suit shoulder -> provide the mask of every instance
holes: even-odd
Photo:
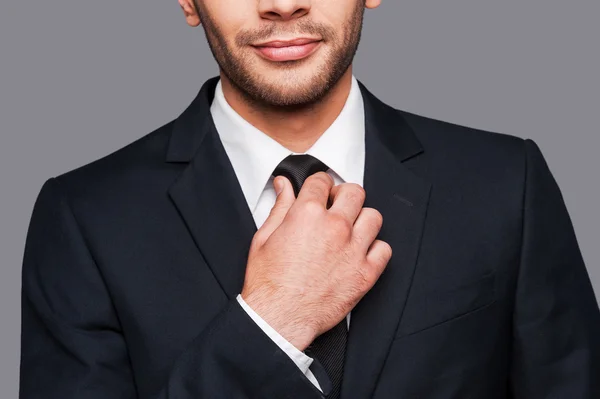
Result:
[[[477,152],[481,154],[481,151],[517,155],[520,157],[523,155],[525,146],[525,139],[509,134],[470,127],[411,113],[404,111],[397,110],[404,118],[425,147],[432,150],[456,151],[461,155],[466,155],[470,152]]]
[[[484,186],[494,185],[498,186],[503,184],[513,189],[521,186],[524,180],[527,166],[527,144],[530,140],[508,134],[489,131],[460,125],[398,110],[423,147],[424,155],[418,162],[423,164],[426,175],[430,180],[439,184],[464,182],[465,186],[479,185]]]
[[[89,196],[108,192],[123,192],[129,187],[133,189],[143,183],[150,171],[160,169],[165,163],[165,157],[174,119],[151,132],[103,157],[61,174],[54,178],[69,197]]]

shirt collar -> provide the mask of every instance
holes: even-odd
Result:
[[[254,212],[259,199],[275,168],[288,155],[295,154],[245,120],[229,105],[224,96],[220,80],[215,91],[215,96],[211,106],[211,114],[222,143],[233,167],[251,212]],[[364,102],[357,81],[353,75],[349,96],[341,112],[332,124],[306,153],[319,159],[344,181],[363,185],[365,146]]]

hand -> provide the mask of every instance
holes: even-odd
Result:
[[[365,192],[359,185],[346,183],[333,187],[333,179],[326,173],[320,172],[308,177],[296,199],[290,182],[284,177],[277,177],[273,183],[278,193],[276,202],[268,218],[254,236],[249,253],[244,285],[241,295],[250,307],[286,339],[300,350],[304,350],[315,338],[341,321],[373,286],[383,271],[392,255],[391,247],[387,243],[376,239],[383,222],[381,214],[373,208],[363,208]],[[332,204],[328,210],[328,200]]]

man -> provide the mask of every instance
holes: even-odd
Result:
[[[221,75],[206,82],[193,102],[178,118],[132,144],[96,162],[46,181],[36,202],[28,235],[23,268],[21,398],[172,398],[596,398],[600,397],[600,314],[561,194],[535,142],[461,127],[396,110],[382,103],[353,77],[351,65],[359,41],[364,9],[378,7],[381,0],[179,0],[188,24],[203,26]]]

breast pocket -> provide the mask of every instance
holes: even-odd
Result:
[[[495,301],[495,273],[492,272],[481,277],[462,282],[450,287],[441,287],[417,293],[410,293],[397,333],[397,338],[423,331],[462,316],[465,316],[489,305]]]

